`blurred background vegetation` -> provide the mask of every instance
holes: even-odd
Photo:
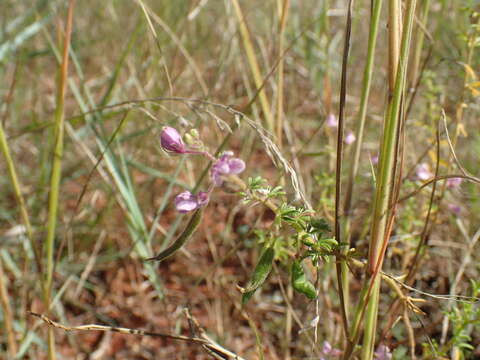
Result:
[[[49,357],[47,328],[41,320],[28,316],[28,310],[47,314],[64,324],[99,324],[189,334],[189,325],[182,311],[186,306],[209,335],[225,347],[247,359],[298,359],[339,358],[323,353],[325,342],[342,349],[342,326],[333,259],[320,263],[318,302],[293,293],[284,254],[280,254],[268,281],[244,308],[238,287],[246,284],[261,253],[262,238],[254,229],[269,231],[275,214],[261,207],[243,205],[230,187],[215,192],[196,233],[183,250],[159,265],[142,261],[165,247],[180,233],[189,217],[176,213],[172,201],[177,192],[193,189],[207,163],[203,160],[166,155],[159,146],[159,132],[167,124],[183,131],[196,127],[205,143],[214,151],[232,129],[227,146],[248,164],[242,178],[262,176],[273,186],[283,185],[291,202],[298,201],[283,168],[273,163],[258,130],[246,125],[228,109],[186,99],[200,99],[235,108],[272,133],[272,138],[299,177],[300,188],[318,215],[333,224],[334,212],[336,127],[326,124],[327,115],[338,117],[347,0],[238,1],[220,0],[170,1],[136,0],[75,1],[71,39],[66,34],[68,1],[3,0],[0,5],[0,119],[4,138],[0,166],[0,271],[2,304],[0,358],[39,359]],[[460,163],[468,174],[478,174],[480,147],[479,117],[480,81],[478,48],[480,44],[479,1],[470,0],[422,0],[417,6],[404,106],[406,117],[402,186],[399,207],[383,271],[396,276],[405,274],[421,239],[428,238],[412,286],[424,293],[411,291],[409,295],[426,301],[418,304],[424,315],[406,311],[391,320],[388,312],[396,294],[387,285],[382,286],[376,343],[388,345],[395,359],[477,358],[480,354],[480,312],[475,302],[461,302],[455,297],[435,298],[427,294],[478,296],[479,289],[476,244],[480,235],[480,200],[477,183],[465,181],[453,188],[439,181],[436,195],[431,200],[431,185],[416,193],[423,180],[416,170],[421,163],[433,174],[438,164],[439,175],[460,174]],[[377,154],[388,90],[387,4],[380,19],[373,77],[359,167],[352,199],[350,237],[359,259],[366,258]],[[67,333],[54,330],[56,357],[66,359],[193,359],[211,358],[195,343],[98,332]],[[353,7],[351,46],[347,69],[345,132],[356,130],[367,47],[371,1],[355,1]],[[52,220],[52,176],[59,131],[64,131],[56,222]],[[64,43],[70,43],[68,72],[63,81],[60,72]],[[352,298],[357,298],[361,285],[361,272],[354,272],[351,281]],[[345,144],[344,177],[352,164],[353,144]],[[442,109],[457,160],[452,156],[442,120]],[[48,233],[53,234],[53,254],[48,255]],[[51,295],[44,290],[51,269]],[[305,268],[310,279],[316,280],[312,266]],[[442,134],[437,151],[437,130]],[[64,101],[58,93],[65,86]]]

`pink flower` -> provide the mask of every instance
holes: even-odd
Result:
[[[335,128],[338,127],[338,121],[334,114],[330,113],[327,117],[326,121],[326,125],[331,128]]]
[[[378,346],[377,349],[374,354],[376,360],[391,360],[392,358],[392,354],[388,346],[382,344]]]
[[[180,134],[175,128],[166,126],[167,127],[163,127],[160,137],[161,146],[165,151],[170,152],[182,154],[187,153],[187,150],[185,145]]]
[[[456,215],[460,215],[462,209],[460,205],[449,203],[447,206],[449,210],[450,211],[454,214]]]
[[[328,359],[326,358],[336,357],[340,356],[342,353],[340,350],[333,348],[329,342],[328,341],[324,341],[322,347],[321,353],[322,357],[319,359],[324,360]]]
[[[186,191],[177,195],[175,199],[175,206],[177,210],[181,213],[186,213],[197,209],[207,204],[209,199],[209,193],[205,192],[200,192],[196,195],[195,195],[188,191]]]
[[[211,173],[211,177],[213,181],[216,186],[220,186],[223,182],[222,177],[223,175],[238,174],[242,172],[245,168],[245,164],[243,160],[233,157],[233,152],[227,151],[212,165]]]
[[[372,164],[376,165],[377,163],[378,165],[379,157],[378,155],[374,155],[370,157]]]
[[[425,163],[422,163],[418,165],[416,169],[416,175],[419,180],[426,180],[430,179],[433,175],[430,170],[429,165]]]
[[[356,137],[352,131],[349,131],[346,136],[344,140],[344,141],[347,145],[351,144],[356,141]]]
[[[461,178],[455,177],[457,178],[448,178],[446,181],[446,186],[449,188],[455,188],[460,186],[463,181],[463,179]]]

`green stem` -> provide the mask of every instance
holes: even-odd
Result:
[[[372,237],[370,242],[368,264],[368,273],[371,277],[372,288],[371,297],[368,302],[366,312],[364,340],[362,351],[362,360],[369,360],[373,358],[373,349],[374,345],[378,310],[380,279],[377,275],[381,265],[385,249],[384,242],[388,241],[387,220],[394,215],[388,210],[393,187],[393,175],[396,167],[394,163],[400,118],[401,105],[403,96],[405,90],[406,76],[413,22],[415,13],[416,0],[407,0],[406,5],[406,13],[399,56],[399,60],[395,78],[395,84],[392,98],[387,113],[380,157],[379,175],[377,179],[377,187],[374,204],[372,228]],[[390,14],[391,19],[398,19],[399,14]]]
[[[378,32],[379,22],[383,0],[374,0],[371,16],[368,45],[367,59],[364,72],[361,99],[357,122],[356,133],[357,142],[353,151],[353,162],[350,168],[349,176],[345,193],[344,213],[346,217],[343,228],[345,236],[344,240],[348,245],[344,247],[342,252],[344,255],[349,251],[351,218],[350,212],[353,190],[360,160],[360,156],[363,140],[364,127],[365,127],[368,102],[370,91],[374,65],[376,43]],[[345,302],[348,308],[349,300],[349,270],[346,262],[341,263],[342,276],[341,280],[343,284]]]
[[[406,14],[399,56],[399,60],[396,73],[394,90],[385,115],[385,123],[381,146],[379,166],[373,212],[373,217],[367,269],[368,276],[363,285],[359,302],[356,308],[354,319],[351,325],[350,340],[344,355],[343,359],[349,359],[360,337],[361,324],[364,314],[366,319],[364,329],[364,341],[362,349],[362,360],[371,360],[373,356],[373,351],[377,321],[380,284],[380,278],[378,274],[381,268],[383,255],[386,249],[384,242],[388,240],[387,224],[391,224],[388,220],[393,214],[389,212],[389,203],[391,194],[393,174],[395,170],[394,163],[399,126],[401,105],[405,87],[406,74],[416,0],[408,0],[406,4]]]
[[[45,241],[47,266],[44,287],[44,297],[47,310],[50,306],[54,263],[54,257],[55,235],[57,220],[61,173],[64,139],[64,106],[68,72],[68,54],[69,50],[73,19],[73,9],[75,1],[71,0],[69,4],[65,34],[64,39],[63,57],[58,80],[57,105],[55,110],[54,127],[54,146],[52,171],[50,181],[50,186],[47,227],[47,236]],[[50,328],[48,334],[48,356],[49,360],[55,359],[55,341],[53,329]]]

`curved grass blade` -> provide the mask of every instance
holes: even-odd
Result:
[[[201,219],[203,211],[203,209],[198,209],[194,214],[190,220],[182,234],[175,240],[173,244],[154,257],[146,259],[148,261],[162,261],[169,257],[181,248],[192,235],[196,229],[197,229]]]

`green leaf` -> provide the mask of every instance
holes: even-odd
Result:
[[[242,297],[242,303],[244,304],[249,301],[253,294],[265,281],[271,271],[275,254],[275,251],[273,247],[268,247],[264,252],[260,258],[255,268],[248,286],[245,291]]]
[[[315,232],[318,233],[326,232],[331,231],[330,227],[326,220],[322,218],[313,218],[310,223],[310,224]]]
[[[292,286],[296,291],[305,295],[310,299],[315,299],[317,295],[316,294],[316,290],[313,284],[309,281],[306,278],[303,267],[299,261],[295,261],[292,263],[291,272]]]
[[[199,226],[203,211],[203,209],[198,209],[193,215],[190,220],[182,234],[175,240],[173,244],[154,257],[149,258],[144,260],[149,261],[162,261],[169,257],[179,250],[190,238]]]

